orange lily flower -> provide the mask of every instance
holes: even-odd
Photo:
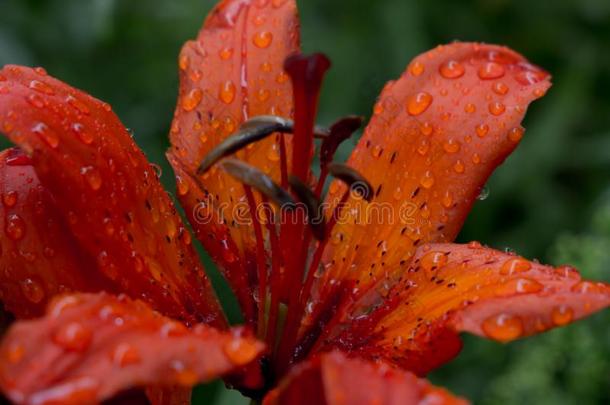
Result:
[[[344,403],[408,404],[431,400],[450,404],[464,401],[419,379],[459,354],[461,331],[506,342],[570,323],[610,305],[610,285],[582,280],[575,268],[547,266],[473,243],[465,245],[452,244],[479,192],[495,168],[516,148],[525,131],[520,125],[530,102],[544,95],[550,86],[550,75],[506,47],[465,42],[441,46],[413,59],[403,76],[385,86],[364,134],[346,164],[331,163],[336,149],[360,124],[359,117],[346,117],[327,129],[314,126],[319,92],[329,62],[323,55],[299,55],[299,25],[295,0],[221,0],[208,18],[196,41],[186,43],[179,58],[181,85],[167,155],[176,173],[178,197],[199,240],[214,259],[237,296],[246,326],[231,330],[192,245],[191,236],[150,165],[110,106],[49,76],[44,70],[9,65],[0,70],[0,128],[18,147],[0,154],[1,224],[6,236],[0,239],[0,296],[5,307],[18,318],[0,345],[0,388],[13,402],[28,404],[68,404],[95,403],[119,397],[161,404],[189,403],[191,386],[220,377],[253,398],[267,404]],[[316,138],[321,138],[318,177],[311,172]],[[324,186],[329,175],[336,177],[324,198]]]

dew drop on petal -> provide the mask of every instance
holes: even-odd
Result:
[[[18,195],[16,191],[9,191],[5,193],[4,193],[2,197],[2,201],[4,205],[8,208],[11,208],[15,206],[17,202]]]
[[[500,64],[493,62],[488,62],[481,67],[478,72],[479,77],[484,80],[488,80],[497,79],[503,77],[505,73],[505,68]]]
[[[23,238],[25,234],[25,223],[19,215],[15,214],[11,214],[6,217],[5,232],[9,238],[15,241],[19,240]]]
[[[447,263],[448,259],[447,255],[445,253],[436,251],[432,251],[425,254],[421,259],[420,263],[421,267],[424,271],[429,272],[436,270],[443,266]]]
[[[39,136],[40,138],[52,148],[57,148],[59,144],[59,136],[44,123],[38,123],[32,127],[32,132]]]
[[[486,124],[481,124],[476,126],[475,130],[478,136],[481,138],[485,137],[488,134],[489,130],[489,126]]]
[[[411,75],[416,77],[421,75],[425,71],[425,67],[420,61],[416,61],[411,64],[409,68],[409,73],[410,71]]]
[[[227,81],[223,84],[222,84],[220,89],[219,96],[222,102],[226,104],[230,104],[234,101],[236,93],[236,89],[234,83],[231,81]]]
[[[20,283],[21,290],[24,296],[31,302],[36,304],[41,302],[45,297],[45,292],[43,287],[40,282],[36,281],[37,280],[31,278],[27,278]]]
[[[82,352],[88,348],[92,340],[92,331],[79,322],[75,321],[60,326],[54,337],[54,342],[66,350]]]
[[[434,185],[435,181],[434,177],[431,171],[426,171],[420,179],[420,183],[424,188],[429,189]]]
[[[505,342],[513,340],[522,336],[524,331],[524,327],[522,319],[517,316],[504,314],[500,314],[488,318],[482,322],[481,328],[487,337],[498,341]]]
[[[85,179],[90,188],[94,191],[98,191],[102,185],[102,178],[99,170],[92,166],[82,167],[80,173]]]
[[[480,191],[477,197],[476,196],[477,200],[482,201],[486,200],[489,197],[490,191],[488,186],[483,186]]]
[[[489,104],[489,111],[492,115],[496,116],[500,116],[501,115],[505,112],[506,108],[506,106],[502,103],[497,101]]]
[[[225,344],[223,347],[223,351],[230,361],[234,364],[239,365],[247,363],[251,360],[256,356],[257,352],[256,346],[248,343],[240,339],[233,339]]]
[[[188,194],[190,188],[188,182],[184,180],[181,176],[176,176],[177,192],[179,196],[184,196]]]
[[[119,343],[115,348],[111,354],[111,358],[114,364],[122,368],[131,365],[139,363],[141,360],[140,354],[138,349],[132,345],[128,343]]]
[[[514,127],[509,131],[508,136],[509,140],[510,140],[515,143],[520,142],[523,137],[524,133],[524,129],[521,127]]]
[[[493,90],[496,94],[501,95],[505,95],[507,94],[509,90],[508,86],[504,83],[499,81],[499,82],[494,83],[494,84],[492,87]]]
[[[192,111],[198,106],[202,99],[203,95],[202,90],[198,88],[194,88],[189,91],[182,99],[181,104],[183,109],[188,112]]]
[[[439,69],[441,76],[447,79],[456,79],[464,75],[465,69],[463,65],[457,61],[451,60],[441,65]]]
[[[531,263],[525,259],[519,258],[511,258],[504,263],[500,271],[500,274],[505,275],[511,275],[525,272],[529,271],[532,267]]]
[[[416,94],[409,97],[407,101],[407,111],[410,115],[415,116],[419,115],[426,111],[429,107],[433,101],[433,97],[429,93],[425,92],[420,92]]]
[[[86,130],[82,124],[78,123],[74,123],[71,127],[72,130],[76,135],[84,144],[89,145],[93,142],[94,138],[92,134],[88,131]]]
[[[556,326],[563,326],[571,322],[574,318],[574,313],[573,309],[565,305],[559,305],[561,306],[554,307],[551,314],[551,318],[553,322]]]
[[[261,49],[268,48],[271,44],[273,40],[273,35],[271,32],[265,31],[261,31],[263,32],[259,32],[254,35],[253,40],[254,45]]]

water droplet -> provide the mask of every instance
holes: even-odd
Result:
[[[551,314],[551,318],[553,323],[557,326],[563,326],[573,321],[574,317],[574,310],[566,305],[559,305],[561,306],[554,307]]]
[[[432,134],[433,132],[433,125],[428,122],[423,122],[420,126],[420,130],[422,134],[428,136]]]
[[[59,136],[44,123],[38,123],[32,127],[32,132],[39,136],[46,143],[52,148],[57,148],[59,144]]]
[[[159,332],[161,336],[167,338],[174,337],[178,337],[185,336],[188,332],[187,328],[182,323],[175,321],[169,321],[164,323]]]
[[[481,138],[485,137],[488,134],[489,130],[489,126],[486,124],[481,124],[476,126],[475,130],[478,136]]]
[[[535,84],[545,79],[549,75],[545,72],[541,71],[527,71],[518,73],[515,77],[515,80],[521,84],[527,86]]]
[[[45,292],[43,287],[40,282],[30,278],[27,278],[20,283],[21,290],[24,296],[31,302],[36,304],[41,302],[45,296]]]
[[[508,136],[509,140],[516,143],[520,141],[523,137],[524,133],[524,129],[521,127],[516,127],[514,128],[513,128],[509,131]]]
[[[226,104],[230,104],[234,101],[236,92],[235,84],[231,81],[226,81],[225,83],[221,85],[219,96],[222,102]]]
[[[139,363],[141,359],[139,351],[136,347],[128,343],[121,343],[117,345],[111,354],[111,359],[114,364],[122,368],[131,365]]]
[[[97,191],[101,188],[102,184],[102,178],[99,170],[92,166],[82,167],[80,172],[84,177],[89,186],[93,191]]]
[[[416,94],[409,97],[407,101],[407,111],[410,115],[415,116],[419,115],[426,111],[429,107],[433,101],[433,97],[429,93],[425,92],[420,92]]]
[[[478,72],[479,77],[484,80],[488,80],[497,79],[503,77],[505,73],[505,68],[500,64],[492,62],[488,62],[481,67]]]
[[[500,274],[505,275],[511,275],[525,272],[529,271],[532,267],[531,263],[525,259],[519,258],[511,258],[504,263],[500,271]]]
[[[184,71],[188,68],[190,64],[190,60],[188,56],[186,54],[182,54],[179,58],[179,68]]]
[[[89,115],[90,111],[86,104],[83,102],[70,95],[67,98],[67,102],[80,113],[84,115]]]
[[[416,77],[421,75],[425,70],[425,66],[420,62],[416,61],[411,64],[409,68],[409,73],[410,71],[411,75]]]
[[[454,171],[459,174],[461,174],[465,172],[465,166],[461,159],[460,161],[459,158],[455,163],[453,167]]]
[[[267,89],[259,89],[258,94],[257,92],[257,97],[260,102],[264,102],[268,100],[270,98],[271,92]]]
[[[481,326],[484,333],[490,338],[498,341],[505,342],[513,340],[522,336],[524,331],[524,327],[522,319],[514,315],[501,314],[493,316],[486,319]]]
[[[489,104],[489,111],[492,115],[497,116],[501,115],[505,112],[506,108],[504,104],[500,102],[496,101]]]
[[[490,192],[489,187],[485,186],[483,186],[480,191],[478,197],[477,195],[477,200],[482,201],[486,200],[489,196]]]
[[[461,147],[461,143],[453,139],[450,139],[443,143],[443,149],[448,153],[453,154],[459,152],[459,151]]]
[[[162,170],[161,166],[155,163],[150,163],[150,166],[153,170],[157,179],[160,179],[162,176]]]
[[[178,195],[180,196],[184,196],[188,194],[190,187],[188,182],[184,180],[181,176],[176,176],[177,190]]]
[[[431,171],[426,171],[423,175],[420,180],[420,183],[424,188],[429,189],[434,185],[435,181],[434,177]]]
[[[539,292],[545,287],[535,280],[526,278],[519,278],[517,279],[513,279],[508,281],[499,287],[494,293],[498,296],[508,296],[516,294],[531,294]]]
[[[183,109],[187,112],[193,111],[199,104],[202,100],[203,94],[202,90],[198,88],[192,88],[187,94],[183,96],[181,103]]]
[[[464,111],[467,113],[472,113],[476,112],[476,107],[473,103],[469,103],[465,105]]]
[[[473,164],[479,164],[481,163],[481,159],[479,154],[478,153],[474,153],[472,157],[472,160]]]
[[[25,223],[19,215],[15,214],[12,214],[7,217],[6,221],[5,230],[6,233],[9,238],[15,241],[19,240],[23,238],[25,234]]]
[[[90,346],[92,339],[92,333],[90,329],[86,327],[80,322],[74,321],[60,326],[54,337],[54,342],[66,350],[81,352],[85,350]]]
[[[52,318],[57,318],[63,314],[65,310],[75,307],[81,301],[77,297],[73,296],[65,296],[58,299],[53,302],[49,312]]]
[[[492,88],[495,93],[499,95],[505,95],[508,93],[509,89],[509,88],[505,83],[501,82],[495,82]]]
[[[266,31],[262,31],[255,34],[253,38],[253,42],[255,46],[262,49],[267,48],[270,46],[273,40],[273,34],[270,32]]]
[[[440,73],[444,78],[451,79],[456,79],[464,75],[465,69],[463,65],[456,61],[452,60],[441,65],[439,69]]]
[[[450,192],[448,190],[444,195],[442,199],[442,203],[445,208],[450,208],[453,204],[453,198]]]
[[[246,363],[253,359],[257,354],[257,350],[256,346],[238,338],[236,338],[226,343],[223,347],[223,350],[225,354],[232,363],[236,365],[241,365]]]
[[[421,267],[424,271],[429,272],[437,270],[447,264],[448,258],[446,254],[442,252],[437,251],[433,251],[425,254],[421,259],[420,263]]]
[[[417,151],[420,155],[424,156],[428,153],[430,146],[430,142],[426,139],[422,139],[417,149]]]
[[[224,48],[219,51],[219,55],[222,60],[228,60],[232,57],[233,53],[233,49],[231,48]]]
[[[16,191],[9,191],[4,194],[3,193],[2,200],[4,205],[8,208],[14,207],[16,205],[17,201],[18,195]]]
[[[468,243],[468,248],[471,249],[478,249],[482,247],[481,243],[477,241],[472,241]]]
[[[31,94],[27,96],[27,100],[29,104],[37,108],[42,108],[46,105],[44,99],[37,94]]]
[[[29,85],[30,88],[41,93],[48,95],[55,95],[54,91],[51,86],[43,82],[36,80],[32,80]]]
[[[403,195],[403,192],[401,188],[399,187],[398,187],[394,190],[393,197],[396,200],[401,200]]]
[[[79,123],[74,123],[71,127],[72,130],[76,135],[84,144],[89,145],[93,142],[94,138],[92,134],[89,132],[85,130],[83,125]]]
[[[381,146],[380,145],[376,145],[371,149],[371,153],[374,158],[379,158],[381,155],[383,150]]]

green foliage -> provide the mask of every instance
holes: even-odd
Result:
[[[398,76],[412,57],[437,44],[459,39],[505,44],[526,55],[533,62],[547,68],[554,76],[555,87],[530,109],[526,123],[528,131],[518,151],[497,171],[490,182],[491,197],[477,205],[461,236],[462,241],[477,239],[498,248],[511,247],[521,254],[555,264],[570,263],[578,266],[588,278],[610,279],[610,204],[604,202],[588,228],[596,202],[610,185],[610,3],[606,0],[533,1],[529,0],[300,0],[305,51],[325,51],[335,63],[323,92],[320,122],[329,122],[341,114],[370,114],[376,96],[385,82]],[[163,180],[170,191],[174,189],[173,176],[163,157],[177,91],[176,57],[183,42],[194,37],[214,0],[0,0],[0,64],[13,63],[44,66],[50,73],[111,103],[127,126],[134,129],[137,141],[151,159],[164,167]],[[606,313],[568,328],[506,346],[469,337],[462,357],[434,375],[434,380],[481,403],[601,403],[610,401],[610,316]],[[219,384],[198,389],[197,398],[224,398]],[[221,294],[225,302],[229,294],[225,287]],[[547,250],[562,233],[553,249]],[[233,396],[224,403],[236,403]],[[341,151],[347,157],[349,147]]]

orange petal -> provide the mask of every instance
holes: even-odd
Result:
[[[385,86],[367,130],[347,163],[364,174],[375,189],[375,198],[371,204],[349,200],[340,225],[335,227],[323,262],[331,267],[318,281],[323,297],[331,286],[329,280],[339,281],[343,279],[358,280],[359,292],[364,290],[389,272],[400,271],[399,262],[408,260],[419,245],[428,242],[445,242],[454,240],[481,189],[494,169],[514,150],[523,134],[520,123],[530,102],[542,96],[550,85],[548,74],[527,62],[522,56],[505,47],[467,43],[455,43],[439,47],[415,58],[401,78]],[[345,188],[338,185],[331,186],[330,201],[340,198]]]
[[[355,359],[349,359],[339,352],[332,352],[317,357],[295,367],[281,383],[277,389],[268,394],[264,401],[264,405],[281,405],[318,404],[337,405],[342,404],[365,405],[374,404],[378,405],[445,404],[467,404],[465,400],[453,396],[443,389],[438,388],[408,372],[401,371],[382,364],[369,363]]]
[[[48,189],[81,247],[97,264],[98,269],[133,297],[142,297],[166,314],[191,322],[204,321],[221,325],[224,321],[214,294],[191,245],[190,235],[183,225],[169,197],[162,188],[155,171],[109,106],[49,76],[42,70],[7,65],[0,73],[6,80],[0,83],[7,90],[0,92],[0,130],[32,156],[32,163],[42,184]]]
[[[42,315],[50,298],[58,293],[74,290],[81,291],[91,291],[111,288],[109,283],[96,269],[91,259],[81,253],[77,244],[70,234],[49,193],[40,183],[29,158],[18,149],[14,148],[0,152],[0,228],[4,234],[0,241],[0,266],[3,270],[0,274],[0,291],[4,307],[20,318],[27,318]]]
[[[578,272],[569,266],[555,268],[527,260],[520,257],[483,247],[476,242],[467,245],[447,244],[425,245],[417,250],[412,263],[402,268],[403,275],[389,292],[379,285],[357,304],[342,332],[340,327],[321,346],[340,347],[374,359],[382,358],[423,375],[454,357],[459,352],[460,344],[457,332],[465,331],[504,342],[542,332],[555,327],[562,326],[610,306],[610,285],[582,280]]]
[[[17,403],[56,404],[74,404],[100,402],[128,389],[154,385],[191,387],[198,383],[206,382],[240,368],[256,359],[265,346],[250,337],[242,336],[242,331],[220,332],[201,323],[190,329],[153,311],[143,301],[133,301],[123,296],[117,297],[101,293],[70,295],[59,298],[50,306],[47,315],[39,320],[19,322],[10,329],[0,348],[0,386],[5,394]]]
[[[197,39],[186,44],[180,54],[180,93],[170,137],[172,146],[169,153],[173,168],[183,181],[186,173],[195,176],[196,169],[208,152],[236,130],[249,117],[271,114],[287,117],[292,117],[292,92],[290,80],[283,70],[284,60],[291,54],[299,50],[299,25],[295,0],[271,1],[249,0],[224,0],[212,11]],[[230,274],[235,266],[243,272],[244,266],[235,265],[236,259],[247,261],[244,255],[254,254],[246,251],[254,249],[254,236],[251,226],[244,225],[244,214],[249,219],[242,186],[221,170],[214,168],[187,187],[187,182],[178,183],[178,196],[186,212],[197,211],[196,202],[203,202],[214,215],[224,217],[226,225],[190,220],[207,250],[223,253],[214,255],[235,291],[244,290],[241,286],[243,275]],[[269,174],[278,182],[280,177],[280,152],[279,137],[275,136],[238,152],[237,156]],[[242,311],[247,312],[252,303],[242,301]],[[219,241],[226,247],[218,250]]]

